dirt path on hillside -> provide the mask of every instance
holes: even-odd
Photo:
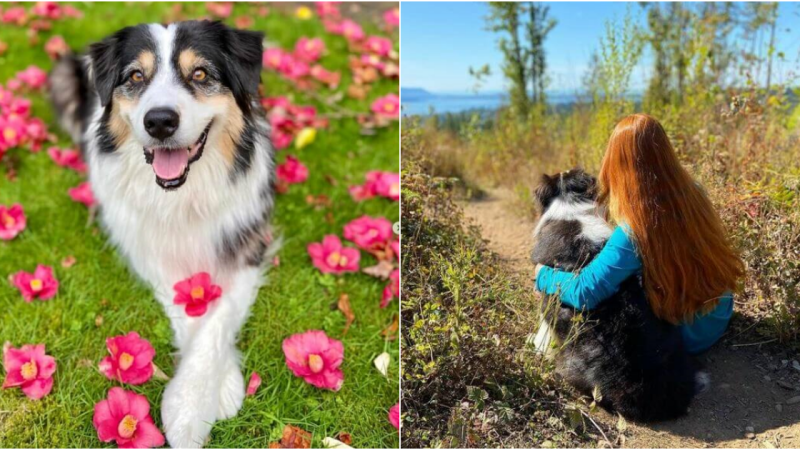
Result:
[[[712,378],[711,389],[695,399],[687,416],[676,421],[650,426],[629,423],[623,440],[614,444],[629,448],[800,448],[800,354],[791,354],[780,348],[754,342],[755,337],[739,330],[746,330],[751,324],[741,317],[724,339],[701,358]],[[466,217],[480,227],[490,249],[499,255],[510,271],[520,274],[531,288],[533,267],[529,260],[534,223],[515,214],[510,204],[513,193],[505,190],[490,190],[483,199],[463,204]],[[616,417],[602,410],[594,418],[613,427],[617,422]]]

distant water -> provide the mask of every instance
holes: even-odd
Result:
[[[402,112],[404,116],[419,115],[428,115],[433,107],[435,114],[452,113],[473,110],[495,110],[506,103],[507,96],[503,93],[467,94],[435,94],[426,92],[425,95],[402,95]],[[548,104],[557,105],[574,103],[578,95],[571,93],[552,93],[547,96]]]

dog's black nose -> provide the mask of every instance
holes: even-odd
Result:
[[[160,140],[165,140],[174,134],[179,125],[179,116],[177,112],[168,108],[156,108],[147,112],[144,118],[144,125],[146,130],[151,136]]]

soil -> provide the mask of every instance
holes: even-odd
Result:
[[[710,389],[696,398],[686,416],[678,420],[652,425],[637,424],[628,422],[622,437],[611,445],[631,448],[800,448],[800,356],[747,331],[753,329],[753,319],[738,314],[735,318],[727,335],[709,351],[699,357],[712,381]],[[465,216],[479,226],[489,248],[500,256],[509,271],[519,274],[526,286],[533,287],[533,264],[528,260],[535,221],[517,216],[511,207],[512,192],[501,189],[487,191],[486,197],[463,204]],[[613,427],[617,426],[618,418],[605,410],[592,414],[595,421]]]

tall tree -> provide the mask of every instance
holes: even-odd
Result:
[[[525,119],[528,115],[530,108],[530,100],[527,93],[528,71],[526,64],[526,53],[520,38],[520,27],[522,8],[521,3],[505,2],[490,2],[491,13],[487,19],[489,30],[501,34],[498,44],[504,57],[503,72],[509,83],[509,97],[511,108],[520,119]]]
[[[527,52],[529,60],[529,72],[531,81],[532,95],[532,101],[537,104],[545,103],[545,90],[548,80],[546,74],[546,62],[544,46],[544,42],[547,36],[557,24],[556,20],[552,18],[548,18],[549,7],[537,2],[528,2],[526,9],[528,10],[529,18],[526,27],[528,42]]]

